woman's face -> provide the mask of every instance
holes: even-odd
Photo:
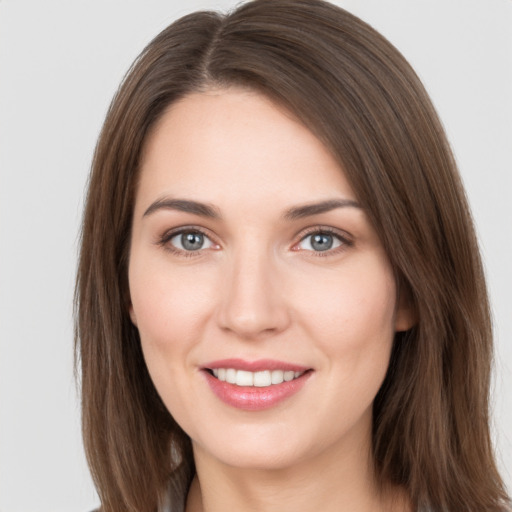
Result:
[[[407,310],[398,307],[392,268],[375,231],[336,161],[312,133],[260,94],[236,89],[228,89],[192,94],[172,106],[158,123],[145,145],[135,205],[129,267],[132,321],[138,328],[147,367],[156,388],[171,414],[189,435],[197,452],[233,466],[260,468],[286,467],[328,453],[337,455],[369,445],[372,403],[386,373],[394,332],[409,328],[410,320]]]

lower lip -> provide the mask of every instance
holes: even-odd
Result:
[[[265,387],[244,386],[237,386],[224,381],[219,380],[208,372],[205,371],[206,380],[215,395],[226,404],[236,408],[248,411],[259,411],[272,408],[298,392],[304,385],[311,374],[310,370],[294,380]]]

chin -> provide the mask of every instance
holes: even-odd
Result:
[[[210,438],[206,444],[192,441],[195,455],[205,455],[231,467],[249,470],[286,470],[309,459],[319,456],[325,448],[320,440],[310,433],[304,432],[284,424],[260,425],[258,429],[253,426],[239,426],[234,429],[224,429],[224,436],[214,439]],[[290,435],[291,431],[296,435]]]
[[[268,471],[280,471],[288,469],[300,463],[304,459],[297,451],[285,449],[278,450],[258,449],[242,449],[238,447],[232,447],[235,449],[219,454],[211,453],[215,458],[216,454],[218,459],[224,465],[243,470]]]

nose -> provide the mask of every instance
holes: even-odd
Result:
[[[290,314],[278,269],[272,259],[262,254],[251,253],[245,252],[235,257],[235,261],[231,263],[230,269],[224,274],[225,278],[222,293],[219,289],[221,300],[218,312],[218,323],[220,328],[225,331],[229,331],[244,339],[255,339],[275,335],[285,330],[290,325]]]

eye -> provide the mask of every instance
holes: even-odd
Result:
[[[325,230],[319,230],[309,234],[302,238],[296,246],[298,250],[304,250],[316,252],[323,252],[335,249],[345,245],[351,245],[350,242],[339,235]]]
[[[214,245],[212,241],[204,234],[196,230],[190,230],[186,231],[183,231],[174,235],[167,240],[176,249],[187,252],[199,251],[199,250],[212,248]]]

